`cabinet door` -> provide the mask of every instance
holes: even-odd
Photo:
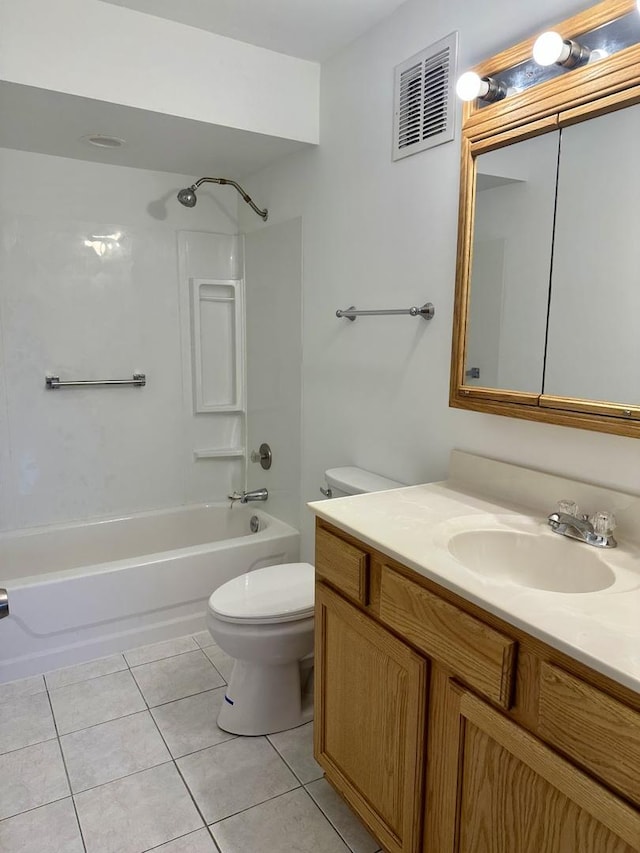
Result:
[[[449,766],[458,767],[456,772],[442,775],[453,783],[448,794],[458,816],[457,830],[452,845],[455,853],[637,853],[640,849],[640,814],[625,802],[569,763],[528,733],[473,695],[449,682],[448,688],[454,695],[450,708],[457,708],[457,719],[450,729],[453,735],[447,745]],[[454,808],[444,809],[451,814]]]
[[[420,839],[425,746],[425,722],[427,691],[427,662],[362,612],[323,585],[318,583],[316,590],[315,711],[315,753],[328,778],[390,853],[412,853],[419,850]]]

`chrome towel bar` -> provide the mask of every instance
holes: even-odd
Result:
[[[357,310],[354,305],[344,310],[340,309],[336,311],[336,317],[348,319],[353,322],[359,316],[398,315],[402,315],[419,316],[426,320],[432,319],[435,313],[435,309],[432,303],[428,302],[419,307],[414,306],[407,309],[390,309],[368,310]]]
[[[68,387],[86,387],[109,386],[120,386],[143,387],[146,385],[146,375],[143,373],[134,373],[132,379],[116,380],[83,380],[61,381],[58,376],[45,376],[46,389],[51,390]]]

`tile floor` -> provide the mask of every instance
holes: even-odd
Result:
[[[0,852],[10,853],[216,853],[374,853],[380,848],[325,780],[312,755],[312,723],[268,737],[238,738],[219,729],[215,722],[230,670],[230,658],[203,632],[0,686]]]

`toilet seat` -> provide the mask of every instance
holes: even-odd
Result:
[[[208,606],[211,613],[218,619],[223,621],[247,624],[264,624],[289,622],[312,617],[314,610],[314,591],[315,571],[313,566],[308,563],[288,563],[263,568],[243,574],[223,584],[209,598]]]

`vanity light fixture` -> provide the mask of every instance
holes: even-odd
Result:
[[[574,68],[589,61],[592,51],[575,41],[563,38],[558,32],[549,31],[540,35],[536,40],[533,47],[533,59],[537,64],[545,67],[556,64],[568,68]]]
[[[475,100],[479,98],[487,102],[493,102],[503,99],[507,93],[506,88],[500,83],[489,77],[482,78],[476,73],[471,70],[462,74],[458,79],[456,86],[456,93],[460,99],[467,102]]]

